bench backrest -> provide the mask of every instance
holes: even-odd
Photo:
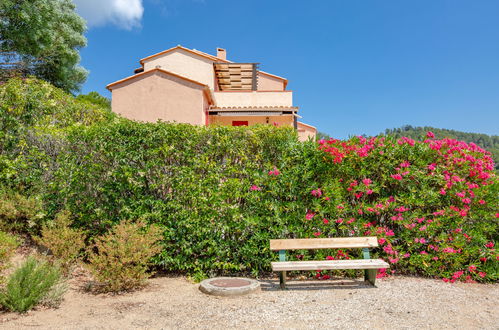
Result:
[[[281,250],[315,249],[351,248],[370,248],[377,247],[378,245],[377,237],[350,237],[346,238],[323,238],[301,239],[280,239],[270,240],[270,250],[274,251]]]

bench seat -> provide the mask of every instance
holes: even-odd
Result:
[[[350,269],[376,269],[389,268],[389,264],[380,259],[356,259],[352,260],[334,260],[312,261],[295,261],[273,262],[271,263],[273,271],[291,271],[302,270],[306,271],[325,270]]]
[[[270,251],[279,251],[279,262],[271,262],[273,271],[279,272],[280,286],[284,290],[286,286],[286,275],[287,271],[306,271],[329,270],[352,269],[364,269],[364,279],[374,285],[375,283],[377,270],[389,268],[389,264],[380,259],[371,259],[369,249],[378,247],[378,242],[377,237],[341,237],[339,238],[323,238],[301,239],[278,239],[270,240]],[[338,248],[350,249],[357,248],[362,248],[362,253],[363,259],[329,260],[299,261],[286,261],[286,250],[298,250],[305,249],[309,250],[322,249],[336,249]]]

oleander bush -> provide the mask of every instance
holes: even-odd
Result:
[[[499,184],[490,154],[475,145],[449,139],[435,139],[429,134],[428,140],[354,137],[345,141],[334,140],[300,143],[292,129],[268,126],[238,127],[198,127],[185,124],[157,123],[140,123],[109,115],[91,115],[92,120],[69,119],[62,123],[45,119],[21,125],[22,129],[9,129],[9,146],[0,148],[0,182],[23,195],[41,199],[46,220],[66,208],[73,216],[72,226],[86,231],[91,238],[104,235],[123,219],[142,219],[145,223],[158,225],[163,233],[161,252],[153,258],[155,266],[168,270],[184,272],[200,278],[206,275],[248,273],[256,275],[270,271],[270,261],[277,257],[269,251],[269,239],[376,235],[382,244],[373,254],[390,262],[391,271],[457,280],[498,281],[498,253],[495,245],[498,239]],[[359,257],[359,251],[296,251],[292,259]],[[30,107],[28,113],[36,112],[37,103],[31,100]],[[29,89],[21,83],[16,81],[12,88]],[[6,94],[4,86],[0,86],[0,102]],[[50,111],[66,111],[55,106]],[[63,118],[72,117],[66,112]]]
[[[146,279],[153,273],[147,271],[151,263],[151,258],[161,251],[161,246],[157,243],[162,239],[161,230],[155,226],[147,226],[141,221],[136,222],[122,221],[113,227],[110,232],[96,239],[95,245],[89,248],[89,267],[94,276],[100,284],[94,289],[104,292],[116,292],[132,290],[142,287],[145,283]]]
[[[6,286],[0,293],[0,304],[8,310],[23,313],[27,311],[39,303],[48,296],[51,292],[61,281],[61,276],[59,268],[45,261],[37,259],[31,255],[9,278]]]

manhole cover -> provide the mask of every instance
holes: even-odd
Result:
[[[225,277],[219,277],[205,280],[201,282],[199,289],[203,292],[207,294],[222,296],[234,296],[246,294],[256,291],[260,289],[260,283],[255,280],[245,278]]]

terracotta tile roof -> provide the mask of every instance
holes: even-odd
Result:
[[[256,111],[271,111],[273,110],[278,111],[287,110],[296,111],[300,108],[293,106],[226,106],[222,107],[214,106],[215,107],[210,107],[210,111],[243,111],[249,111],[247,110]]]

